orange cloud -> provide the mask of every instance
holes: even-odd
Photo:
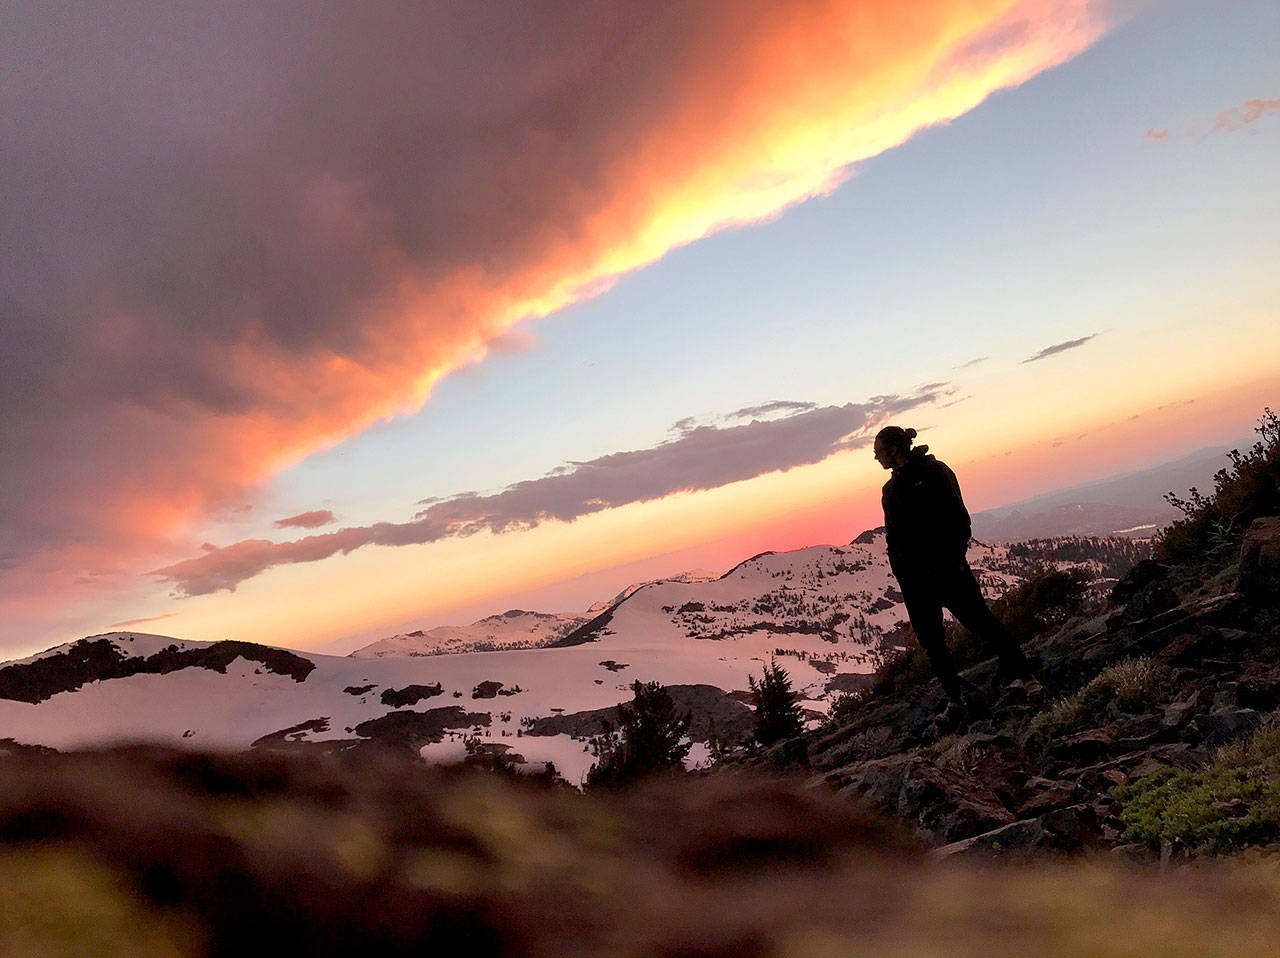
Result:
[[[22,23],[0,78],[24,100],[0,188],[21,200],[19,217],[0,223],[7,248],[21,251],[0,273],[9,341],[0,390],[7,451],[0,469],[0,552],[42,573],[158,548],[171,533],[275,471],[378,420],[420,407],[441,375],[483,356],[514,324],[600,292],[619,276],[720,228],[759,221],[838,185],[857,164],[1076,54],[1102,33],[1101,0],[817,0],[784,4],[725,2],[707,4],[600,4],[334,5],[319,16],[307,3],[256,8],[244,17],[216,18],[164,4]]]

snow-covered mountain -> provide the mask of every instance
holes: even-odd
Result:
[[[552,762],[571,781],[579,780],[592,761],[585,741],[629,694],[632,680],[661,681],[695,716],[694,738],[706,740],[712,719],[720,733],[746,733],[751,711],[743,702],[748,682],[772,656],[784,662],[807,708],[817,717],[840,691],[856,688],[874,668],[905,616],[879,531],[843,547],[825,546],[753,557],[715,580],[697,575],[637,585],[588,618],[520,612],[491,617],[466,629],[432,630],[398,646],[386,639],[352,657],[327,656],[244,642],[202,643],[126,631],[95,636],[0,666],[0,743],[68,749],[132,740],[163,740],[226,748],[353,748],[375,741],[412,749],[433,760],[459,759],[468,738],[506,749],[524,765]],[[974,545],[968,556],[989,594],[1017,580],[1018,562],[1006,548]],[[426,655],[426,638],[467,650],[450,652],[438,644]],[[478,651],[479,643],[492,641],[498,651]]]
[[[456,653],[542,647],[562,637],[582,625],[590,618],[590,614],[563,614],[510,610],[503,613],[486,617],[466,626],[446,626],[397,634],[374,642],[351,653],[352,658],[413,657]]]
[[[714,580],[718,576],[705,570],[694,570],[666,579],[633,583],[609,600],[598,602],[582,613],[549,613],[513,610],[483,618],[467,626],[444,626],[398,634],[376,641],[349,654],[356,658],[407,657],[505,649],[537,648],[552,645],[609,608],[623,601],[642,588],[664,581],[693,583]]]

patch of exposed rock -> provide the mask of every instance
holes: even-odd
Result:
[[[751,734],[755,711],[733,695],[711,685],[694,685],[673,685],[667,687],[677,709],[691,713],[690,737],[696,742],[705,742],[716,736],[722,741],[734,743],[745,741]],[[618,720],[617,706],[537,718],[527,722],[522,732],[527,735],[542,736],[565,734],[580,737],[588,737],[600,734],[606,721],[616,727]]]
[[[199,647],[183,648],[175,644],[148,656],[128,656],[108,638],[86,638],[32,662],[7,665],[0,669],[0,698],[38,704],[58,693],[75,690],[90,682],[126,677],[137,674],[164,674],[186,668],[203,668],[225,673],[232,660],[240,658],[259,663],[268,671],[288,676],[301,683],[315,667],[313,662],[295,653],[247,642],[222,641]]]
[[[397,708],[411,706],[425,699],[443,694],[442,684],[437,683],[433,685],[412,684],[400,689],[386,689],[381,693],[380,700],[382,704]]]

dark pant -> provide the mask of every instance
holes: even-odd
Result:
[[[908,615],[919,643],[928,656],[943,688],[953,700],[961,700],[961,684],[954,661],[946,644],[943,614],[944,607],[985,646],[999,656],[1001,671],[1010,676],[1028,676],[1030,668],[1016,640],[990,610],[973,573],[965,560],[941,568],[912,570],[898,577]]]

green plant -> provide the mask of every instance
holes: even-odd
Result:
[[[1250,519],[1280,511],[1280,417],[1267,406],[1254,430],[1262,437],[1248,451],[1232,450],[1227,454],[1231,466],[1219,470],[1213,478],[1214,488],[1211,494],[1206,495],[1193,487],[1184,498],[1171,492],[1164,498],[1184,515],[1158,532],[1155,545],[1156,557],[1166,561],[1185,559],[1229,550]]]
[[[1113,790],[1113,795],[1121,804],[1121,818],[1125,826],[1125,840],[1154,846],[1166,842],[1175,847],[1200,852],[1224,852],[1250,845],[1268,844],[1280,841],[1280,727],[1272,722],[1250,736],[1220,748],[1209,763],[1199,769],[1181,770],[1166,767]]]
[[[691,748],[688,736],[691,720],[690,712],[678,712],[668,689],[657,682],[644,683],[637,681],[632,683],[633,702],[618,705],[618,725],[605,721],[603,731],[591,741],[591,749],[597,760],[588,772],[585,783],[588,788],[623,786],[655,774],[683,771],[683,763]]]
[[[773,660],[764,669],[762,677],[758,683],[754,676],[749,676],[749,687],[755,711],[753,737],[756,742],[765,746],[799,735],[803,727],[798,695],[792,688],[789,674]]]

